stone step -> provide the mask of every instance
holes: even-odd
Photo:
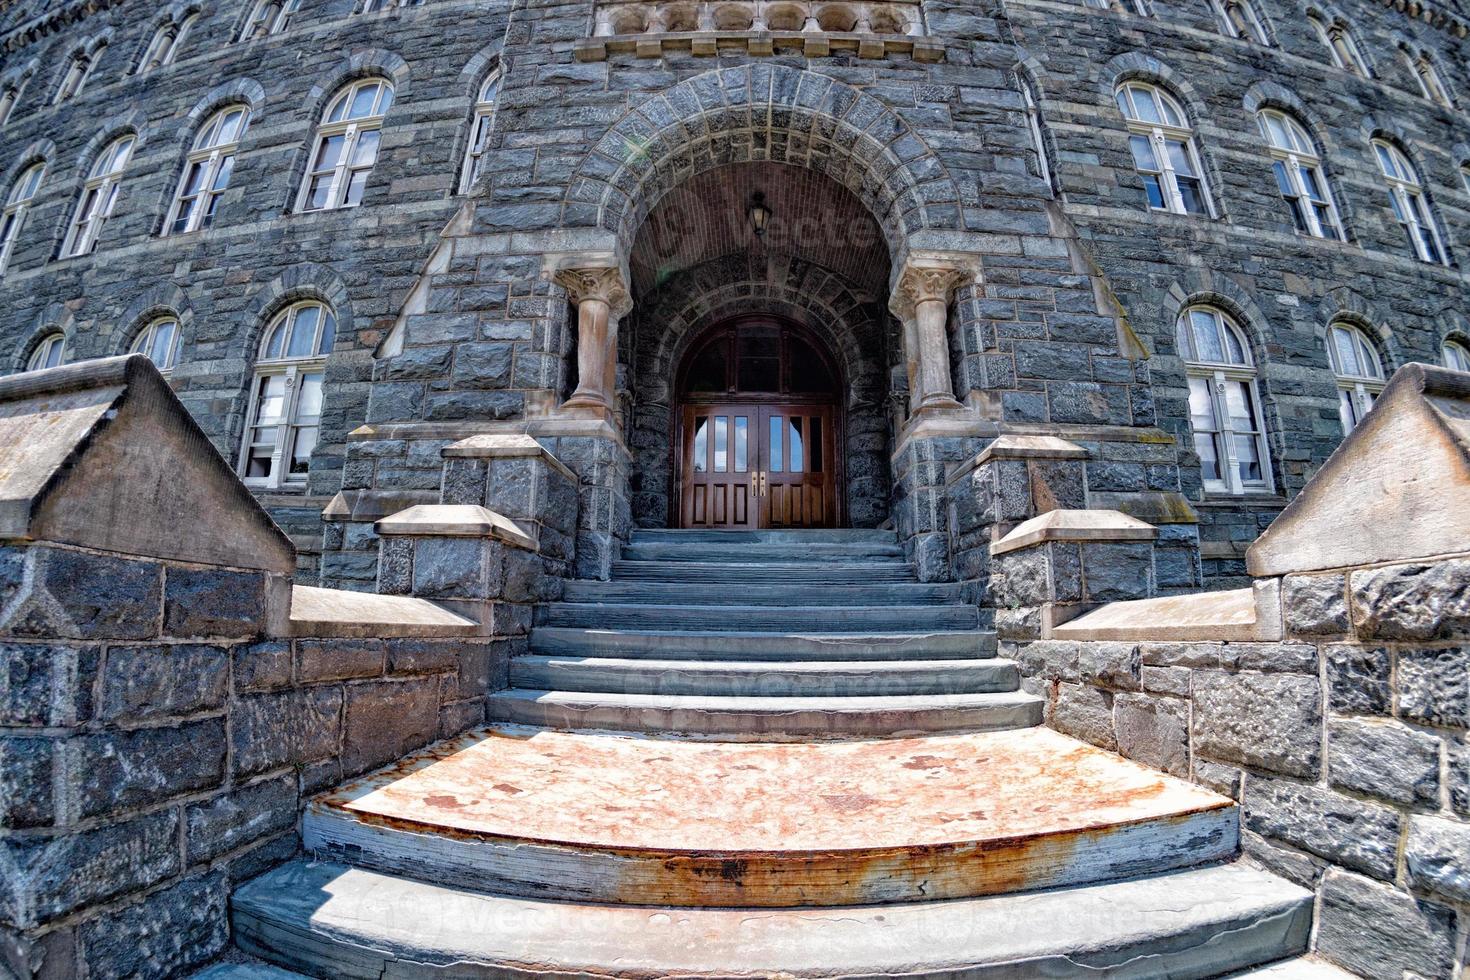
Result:
[[[607,582],[576,580],[565,583],[563,600],[570,603],[689,605],[792,606],[841,606],[864,607],[890,606],[957,605],[961,602],[960,587],[957,583],[922,584],[918,583],[836,584],[769,580],[763,583],[743,583],[727,586],[679,582]]]
[[[773,631],[796,630],[806,633],[851,633],[863,631],[924,632],[989,628],[991,613],[970,605],[857,607],[821,606],[690,605],[641,603],[610,604],[604,603],[547,603],[536,608],[537,625],[605,629],[672,629],[702,631]]]
[[[867,663],[816,661],[774,663],[769,661],[737,662],[523,656],[510,661],[510,682],[513,687],[561,691],[712,697],[853,697],[942,695],[1013,691],[1020,685],[1017,664],[1008,660],[908,661]]]
[[[846,737],[889,737],[908,734],[992,731],[1028,727],[1042,723],[1042,700],[1019,692],[971,694],[876,697],[702,697],[511,689],[490,696],[486,716],[492,721],[569,730],[690,734],[768,740]]]
[[[1231,980],[1357,980],[1358,975],[1347,971],[1313,957],[1303,956],[1279,961],[1239,972],[1230,974]]]
[[[715,583],[787,581],[833,583],[913,582],[917,580],[914,565],[895,561],[872,562],[756,562],[635,561],[618,560],[613,563],[611,575],[614,581],[703,582]]]
[[[219,963],[203,969],[191,975],[189,980],[309,980],[305,975],[265,963],[256,962]]]
[[[302,820],[304,847],[318,857],[446,884],[537,898],[651,906],[776,908],[938,900],[1048,888],[1167,871],[1235,857],[1238,845],[1238,812],[1229,799],[1046,729],[927,737],[774,744],[563,732],[499,726],[447,740],[311,801]]]
[[[698,541],[682,542],[660,541],[644,543],[635,540],[623,549],[623,560],[740,563],[772,562],[776,563],[851,562],[877,563],[887,561],[902,563],[905,559],[903,549],[896,544],[856,542],[768,543],[742,544]]]
[[[719,661],[881,661],[950,660],[994,657],[997,646],[994,632],[973,630],[951,632],[822,634],[722,631],[627,631],[540,626],[531,631],[529,649],[538,655],[592,658]]]
[[[655,543],[780,544],[813,544],[850,543],[897,545],[897,534],[892,530],[864,529],[805,529],[729,530],[703,529],[640,529],[632,531],[631,539],[634,544]]]

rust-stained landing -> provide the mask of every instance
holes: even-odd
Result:
[[[306,819],[307,845],[320,853],[407,875],[522,895],[623,903],[695,906],[795,906],[919,900],[993,894],[1169,869],[1233,856],[1237,846],[1237,814],[1230,800],[1046,729],[870,741],[803,743],[732,743],[494,727],[449,740],[315,801]]]

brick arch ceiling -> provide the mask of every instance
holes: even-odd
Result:
[[[763,255],[782,267],[794,260],[826,268],[875,298],[885,294],[890,266],[888,247],[880,227],[865,205],[849,190],[820,172],[786,164],[760,162],[729,165],[695,175],[663,196],[640,227],[631,250],[630,265],[635,299],[645,299],[676,274],[727,256],[749,255],[757,268]],[[756,193],[761,194],[771,215],[764,239],[756,239],[748,212]]]

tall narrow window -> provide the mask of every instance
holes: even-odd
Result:
[[[15,86],[6,86],[0,89],[0,127],[6,124],[13,113],[19,97],[19,89]]]
[[[349,86],[331,101],[318,128],[313,151],[298,202],[298,211],[322,210],[356,206],[361,202],[367,182],[377,158],[384,115],[392,105],[394,93],[392,86],[380,79],[366,79]]]
[[[256,0],[240,36],[242,42],[283,32],[287,27],[292,16],[298,9],[300,0]]]
[[[1291,210],[1295,226],[1299,233],[1316,237],[1339,239],[1343,237],[1340,224],[1315,147],[1304,128],[1292,118],[1276,110],[1264,110],[1257,114],[1258,125],[1269,146],[1274,176],[1279,191]]]
[[[170,233],[182,233],[212,227],[220,198],[228,187],[239,143],[249,122],[249,108],[242,106],[235,106],[216,113],[201,130],[187,159],[173,208],[166,229]]]
[[[1422,95],[1427,99],[1443,106],[1452,107],[1453,101],[1446,86],[1431,57],[1427,52],[1414,52],[1404,49],[1403,54],[1410,69],[1417,81]]]
[[[1341,21],[1334,21],[1330,25],[1315,17],[1309,17],[1310,22],[1327,49],[1335,65],[1340,68],[1365,77],[1369,75],[1366,63],[1362,56],[1347,24]]]
[[[1222,29],[1228,36],[1251,41],[1264,45],[1269,44],[1269,39],[1260,20],[1248,0],[1213,0],[1215,12]]]
[[[1470,162],[1462,163],[1459,167],[1459,172],[1462,184],[1468,194],[1470,194]]]
[[[1191,423],[1196,451],[1200,457],[1203,482],[1207,492],[1239,494],[1272,490],[1268,450],[1255,370],[1243,333],[1224,313],[1211,307],[1194,307],[1184,311],[1177,324],[1177,341],[1189,384]]]
[[[304,302],[291,306],[276,317],[265,332],[254,377],[248,426],[241,454],[240,472],[246,484],[263,487],[277,487],[305,483],[310,457],[318,438],[322,405],[325,362],[334,342],[336,325],[332,311],[318,302]]]
[[[1415,255],[1422,261],[1449,264],[1438,231],[1433,221],[1416,172],[1408,160],[1398,148],[1382,140],[1373,140],[1373,146],[1388,187],[1393,212],[1408,238]]]
[[[1470,348],[1454,340],[1446,340],[1442,346],[1441,354],[1443,366],[1457,371],[1470,372]]]
[[[12,187],[6,199],[3,212],[0,216],[0,275],[6,270],[13,249],[23,227],[26,213],[44,175],[44,164],[35,164],[23,172]]]
[[[98,61],[105,50],[105,45],[99,45],[91,51],[78,51],[74,53],[54,99],[54,104],[59,104],[80,94],[88,81]]]
[[[1019,81],[1027,123],[1037,161],[1037,174],[1050,188],[1051,177],[1042,120],[1038,104],[1029,81],[1023,78]]]
[[[138,67],[138,72],[142,73],[173,63],[182,44],[197,15],[191,15],[181,22],[177,23],[170,21],[161,26],[155,34]]]
[[[1374,346],[1360,329],[1352,325],[1338,323],[1330,327],[1328,343],[1329,358],[1337,383],[1339,394],[1339,412],[1344,434],[1351,432],[1371,408],[1386,382],[1384,369]]]
[[[112,215],[118,194],[121,176],[126,167],[136,139],[130,135],[122,137],[110,144],[96,160],[84,185],[83,192],[73,221],[69,228],[61,253],[63,257],[87,254],[94,250],[104,224]]]
[[[55,367],[66,363],[65,338],[60,332],[47,335],[37,346],[28,361],[26,371],[34,371]]]
[[[1212,211],[1194,138],[1182,108],[1166,93],[1155,86],[1139,82],[1129,82],[1116,91],[1117,104],[1128,122],[1130,145],[1136,168],[1144,182],[1150,207],[1155,210],[1210,215]]]
[[[179,321],[171,316],[164,316],[153,320],[139,333],[130,349],[130,353],[142,353],[149,357],[162,373],[170,371],[175,365],[179,340]]]
[[[491,73],[482,85],[477,97],[465,164],[461,180],[460,193],[467,193],[482,173],[483,162],[494,120],[496,102],[501,76],[497,71]]]

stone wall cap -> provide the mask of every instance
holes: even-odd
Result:
[[[405,535],[424,536],[491,537],[530,550],[536,550],[536,541],[509,518],[478,505],[419,504],[375,522],[375,532],[381,536]]]
[[[1057,509],[1027,520],[1016,527],[1001,539],[990,546],[991,555],[996,555],[1051,541],[1094,541],[1098,542],[1151,541],[1157,537],[1158,530],[1153,526],[1115,510]]]
[[[87,361],[0,379],[0,539],[48,541],[126,555],[290,574],[295,572],[295,548],[208,439],[147,356],[138,354]]]
[[[1416,363],[1398,369],[1372,409],[1247,552],[1247,570],[1252,576],[1263,577],[1429,559],[1470,552],[1470,528],[1466,501],[1470,499],[1470,374]]]
[[[433,490],[373,490],[364,489],[339,491],[322,511],[323,520],[332,522],[351,521],[375,521],[419,504],[431,504],[438,501],[440,492]]]
[[[426,599],[404,596],[392,596],[296,585],[292,592],[290,636],[384,637],[389,636],[446,637],[476,635],[479,631],[478,624]]]
[[[553,467],[575,482],[576,477],[572,470],[563,463],[533,436],[522,433],[476,434],[444,447],[440,453],[447,458],[493,458],[540,457]]]
[[[1243,589],[1168,596],[1112,603],[1093,610],[1051,629],[1049,638],[1088,641],[1275,641],[1282,637],[1279,601],[1279,580],[1272,579]]]
[[[1038,435],[1003,434],[997,438],[978,455],[975,463],[982,464],[994,459],[1084,459],[1091,455],[1088,451],[1074,443],[1054,436]]]

